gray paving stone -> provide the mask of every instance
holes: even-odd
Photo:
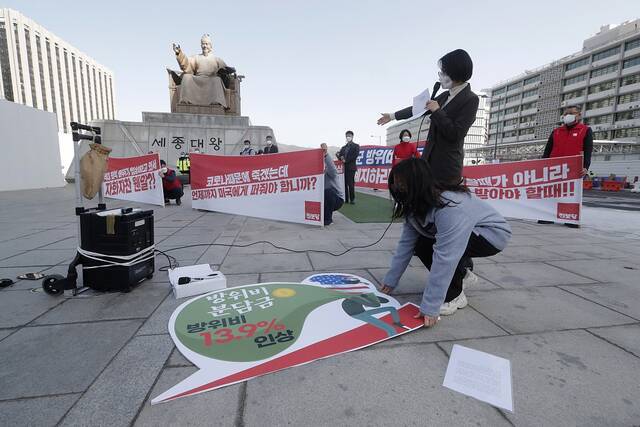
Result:
[[[2,329],[4,330],[0,330],[0,341],[15,331],[15,329]]]
[[[635,242],[613,243],[607,243],[603,245],[617,253],[621,253],[629,255],[640,255],[640,242],[636,241]]]
[[[623,283],[612,283],[610,284],[585,285],[561,287],[567,291],[597,303],[634,318],[640,321],[640,286]]]
[[[313,270],[323,270],[327,271],[337,269],[346,269],[353,268],[357,269],[370,268],[388,268],[392,255],[391,251],[385,250],[355,250],[344,255],[337,257],[326,254],[318,253],[310,253],[309,256],[313,265]]]
[[[134,337],[121,351],[84,394],[65,418],[61,425],[66,426],[83,425],[117,425],[128,426],[133,420],[144,401],[149,390],[158,376],[173,347],[170,337],[163,335],[157,336],[142,336]]]
[[[347,248],[367,246],[375,242],[378,239],[364,238],[360,238],[356,239],[339,239],[340,243]],[[398,238],[388,238],[386,237],[378,243],[366,249],[375,250],[395,250],[397,246],[398,242]]]
[[[517,262],[540,261],[550,261],[568,259],[573,259],[573,257],[568,256],[565,254],[560,254],[556,252],[550,252],[546,247],[524,246],[511,246],[509,245],[501,252],[490,258],[498,263],[503,262]]]
[[[222,265],[220,269],[224,274],[251,273],[260,273],[284,271],[308,271],[313,269],[306,254],[260,254],[248,256],[227,257]]]
[[[424,266],[416,267],[409,266],[405,271],[400,280],[393,294],[404,294],[423,293],[426,285],[429,272]],[[500,289],[498,287],[481,277],[478,277],[478,281],[469,289],[480,290]],[[389,268],[381,268],[379,269],[368,269],[381,285]]]
[[[171,315],[176,308],[188,299],[182,299],[176,300],[171,292],[156,309],[153,313],[144,323],[137,333],[137,335],[147,335],[168,334],[168,322]]]
[[[229,248],[221,246],[212,246],[207,248],[201,253],[196,262],[199,264],[220,264],[228,257]],[[243,256],[241,255],[235,255],[238,256]]]
[[[16,427],[23,426],[55,426],[56,424],[79,397],[77,393],[68,395],[56,396],[16,400],[0,402],[0,425]]]
[[[593,244],[591,245],[551,245],[546,248],[547,251],[561,255],[567,256],[574,259],[592,259],[594,258],[599,259],[622,258],[629,253],[609,248],[602,244]]]
[[[167,363],[167,367],[176,367],[195,366],[191,362],[184,357],[178,350],[177,348],[174,348],[171,354]]]
[[[637,402],[637,397],[640,393],[640,359],[597,338],[585,331],[565,331],[522,336],[510,336],[479,340],[461,341],[461,345],[503,357],[511,360],[514,403],[514,413],[505,414],[516,426],[627,426],[636,424],[640,418],[640,406]],[[443,347],[449,352],[454,343],[443,343]]]
[[[22,267],[39,266],[50,266],[58,264],[64,261],[71,260],[75,254],[75,251],[67,249],[63,249],[59,250],[34,250],[5,259],[0,262],[0,266],[5,267],[24,266]]]
[[[524,246],[548,246],[549,242],[545,240],[539,238],[534,235],[512,235],[511,239],[509,240],[507,248],[511,247]]]
[[[0,390],[0,399],[6,399],[53,394],[83,392],[141,325],[141,321],[115,321],[51,326],[29,327],[22,329],[0,342],[0,353],[4,362],[0,365],[0,382],[3,386]]]
[[[195,372],[196,368],[183,367],[179,368],[165,368],[150,394],[134,424],[136,426],[200,426],[204,425],[229,426],[234,425],[239,404],[241,385],[234,385],[217,390],[156,405],[150,405],[150,400],[175,385]]]
[[[426,344],[417,346],[378,348],[352,352],[271,374],[248,381],[244,422],[247,427],[274,425],[347,425],[353,426],[430,425],[468,425],[470,420],[477,420],[480,425],[496,426],[508,425],[507,421],[492,407],[442,387],[447,358],[435,345]]]
[[[635,263],[623,260],[612,259],[603,263],[595,262],[588,260],[560,261],[550,262],[554,265],[569,271],[574,272],[601,282],[621,282],[638,285],[640,278],[637,259]]]
[[[39,316],[56,306],[64,302],[64,299],[48,295],[43,292],[35,293],[25,290],[5,291],[0,292],[0,328],[7,328],[21,326],[27,324]]]
[[[532,262],[514,263],[516,262],[491,265],[478,265],[474,268],[474,272],[493,283],[503,288],[512,288],[516,289],[529,287],[592,283],[594,280],[544,263],[536,262]]]
[[[47,324],[70,323],[101,320],[110,320],[136,318],[147,318],[170,292],[167,287],[155,287],[137,288],[128,293],[111,293],[88,297],[78,297],[67,299],[65,302],[36,320],[35,324]]]
[[[511,333],[523,333],[563,329],[584,328],[599,326],[607,326],[631,323],[633,319],[588,301],[555,287],[542,287],[516,290],[497,290],[474,294],[468,301],[471,306],[500,326]]]
[[[589,329],[589,331],[602,338],[623,348],[639,357],[640,357],[640,324],[633,324],[635,325],[630,325],[609,327]]]

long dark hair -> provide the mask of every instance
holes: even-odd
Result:
[[[390,194],[396,202],[393,213],[394,218],[406,217],[410,215],[414,215],[423,219],[431,208],[442,208],[453,202],[442,197],[443,191],[463,192],[468,193],[469,189],[460,182],[456,184],[444,184],[434,179],[430,165],[422,158],[410,158],[400,162],[391,170],[388,180]]]

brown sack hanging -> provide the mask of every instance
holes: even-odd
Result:
[[[112,149],[96,143],[90,143],[90,149],[80,160],[80,170],[82,186],[82,191],[85,198],[89,199],[93,199],[100,189],[107,167],[108,156]]]

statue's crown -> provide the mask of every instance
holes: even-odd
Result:
[[[210,34],[206,33],[208,34],[204,34],[201,38],[201,43],[204,42],[208,42],[206,43],[212,44],[211,37],[210,39]]]

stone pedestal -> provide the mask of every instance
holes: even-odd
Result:
[[[233,116],[154,112],[142,112],[143,122],[132,122],[112,120],[93,121],[91,125],[102,127],[102,143],[112,149],[112,157],[127,157],[145,154],[151,151],[159,153],[161,159],[166,161],[168,166],[175,169],[177,160],[182,152],[193,152],[197,147],[203,154],[238,155],[243,148],[243,141],[247,139],[251,141],[254,150],[262,149],[267,135],[275,136],[272,129],[267,126],[252,126],[247,116]],[[70,168],[66,178],[73,177],[73,168]]]

